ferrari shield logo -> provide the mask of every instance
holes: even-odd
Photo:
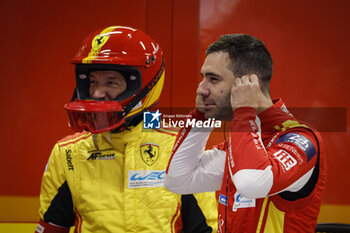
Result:
[[[108,41],[109,37],[110,36],[103,34],[99,34],[101,35],[96,35],[92,42],[92,50],[95,51],[99,51],[106,42]]]
[[[159,154],[159,146],[155,144],[148,143],[140,146],[141,154],[141,156],[143,160],[146,164],[150,166],[154,164],[158,158]]]

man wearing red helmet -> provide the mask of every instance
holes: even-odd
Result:
[[[128,27],[113,26],[91,34],[85,39],[73,62],[76,67],[76,86],[72,102],[65,105],[69,118],[69,126],[80,133],[62,139],[54,147],[43,176],[40,197],[40,221],[35,232],[43,233],[54,232],[69,232],[70,227],[75,225],[75,232],[160,232],[215,232],[217,228],[217,204],[213,193],[180,196],[167,191],[163,184],[165,170],[176,136],[176,131],[162,130],[142,129],[142,113],[157,104],[164,83],[164,71],[163,52],[159,45],[142,31]]]
[[[229,121],[229,138],[213,149],[204,151],[210,132],[202,132],[194,127],[183,128],[179,133],[165,178],[165,185],[169,190],[182,194],[217,190],[219,204],[218,232],[271,233],[310,233],[315,231],[326,177],[326,157],[321,136],[314,128],[298,120],[289,112],[281,99],[271,100],[269,87],[272,74],[272,58],[263,43],[253,36],[241,34],[231,34],[222,36],[207,48],[207,55],[201,70],[202,80],[197,89],[196,108],[190,114],[192,119],[201,120],[212,118]]]

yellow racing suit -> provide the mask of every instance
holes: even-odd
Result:
[[[75,224],[75,232],[91,233],[110,232],[164,233],[187,232],[217,232],[217,204],[214,193],[205,193],[182,196],[172,193],[164,188],[163,181],[166,168],[176,136],[176,132],[162,129],[142,129],[142,122],[136,126],[117,133],[108,132],[99,134],[92,134],[88,132],[78,133],[60,140],[54,147],[45,170],[42,181],[40,197],[40,208],[39,212],[41,220],[37,228],[37,232],[52,232],[46,229],[43,223],[61,227],[66,230]]]

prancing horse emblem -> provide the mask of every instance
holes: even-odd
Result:
[[[103,34],[98,34],[100,35],[96,35],[92,41],[92,50],[95,52],[99,51],[108,40],[109,39],[109,35]]]
[[[140,146],[141,154],[141,156],[143,160],[146,164],[150,166],[154,164],[158,158],[159,154],[159,146],[155,144],[148,143]]]

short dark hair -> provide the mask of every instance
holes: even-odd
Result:
[[[220,51],[227,52],[231,60],[231,66],[230,68],[235,76],[236,77],[241,77],[247,74],[256,74],[260,80],[262,84],[262,90],[266,90],[269,91],[269,86],[273,71],[273,64],[272,59],[270,54],[264,45],[264,43],[258,39],[250,35],[244,34],[227,34],[222,36],[209,46],[206,52],[207,55],[211,53]]]

